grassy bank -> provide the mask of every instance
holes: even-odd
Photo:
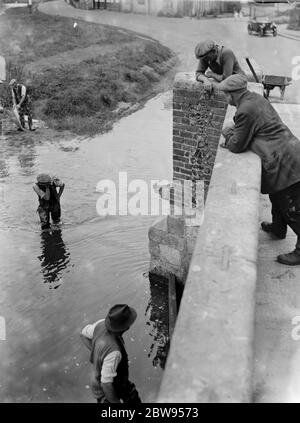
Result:
[[[78,134],[92,134],[106,130],[126,110],[130,110],[129,106],[141,102],[158,90],[159,84],[174,67],[175,59],[169,49],[156,42],[142,38],[136,34],[113,27],[78,21],[74,29],[74,19],[48,16],[38,12],[29,16],[27,8],[9,9],[0,19],[0,50],[7,62],[7,80],[14,77],[28,85],[35,117],[44,120],[52,127],[56,129],[70,130]],[[7,86],[2,88],[2,93],[7,105],[11,100]]]

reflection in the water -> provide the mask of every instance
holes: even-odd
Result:
[[[42,254],[38,258],[41,262],[41,270],[44,278],[44,282],[50,284],[50,288],[57,289],[62,283],[62,273],[70,264],[70,253],[63,240],[61,230],[55,230],[53,231],[45,231],[41,233],[41,244]]]
[[[168,281],[162,278],[157,277],[154,275],[149,275],[150,293],[150,299],[145,314],[149,313],[149,319],[147,323],[149,330],[149,334],[153,340],[147,357],[152,357],[152,362],[154,367],[160,366],[164,370],[169,349],[170,340],[169,339],[169,319],[168,296]]]
[[[18,159],[20,166],[22,170],[22,174],[26,175],[30,175],[34,173],[33,166],[34,168],[36,156],[35,149],[35,145],[33,141],[27,141],[21,145],[18,154]]]
[[[37,155],[36,150],[36,145],[40,142],[31,138],[27,135],[22,138],[19,132],[13,131],[11,136],[3,138],[1,146],[0,159],[1,164],[0,167],[0,177],[8,177],[10,174],[9,170],[11,166],[14,168],[14,157],[18,160],[21,170],[20,174],[25,176],[29,176],[33,174]]]

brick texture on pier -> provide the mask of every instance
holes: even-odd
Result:
[[[211,95],[205,91],[202,84],[194,80],[194,75],[189,73],[182,72],[177,74],[175,79],[173,101],[173,179],[184,180],[190,180],[194,182],[198,180],[204,180],[205,196],[206,197],[214,163],[223,124],[227,108],[225,97],[222,93],[216,92]]]
[[[172,274],[176,276],[178,282],[185,283],[198,231],[203,220],[204,204],[213,169],[222,127],[227,109],[227,105],[223,94],[216,92],[210,95],[204,90],[202,84],[195,81],[195,75],[191,73],[178,73],[175,79],[173,93],[173,185],[170,191],[171,215],[160,219],[149,229],[149,249],[151,256],[149,271],[150,273],[166,277]]]

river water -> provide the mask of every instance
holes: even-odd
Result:
[[[118,122],[111,132],[91,139],[53,142],[20,141],[17,135],[1,139],[0,210],[0,315],[6,322],[6,340],[0,340],[0,402],[89,402],[94,400],[89,389],[90,369],[88,351],[79,338],[80,329],[86,324],[104,317],[114,303],[127,303],[136,308],[139,316],[131,329],[124,336],[130,360],[130,377],[136,384],[144,401],[154,400],[160,383],[167,341],[167,308],[165,287],[158,283],[150,283],[147,273],[149,262],[147,230],[157,217],[151,216],[120,216],[100,217],[95,208],[100,194],[96,190],[97,182],[105,178],[118,182],[118,171],[127,172],[129,181],[138,178],[148,182],[152,179],[170,179],[172,172],[171,160],[172,94],[168,91],[149,101],[144,108]],[[58,175],[67,184],[61,200],[63,225],[59,231],[41,234],[37,212],[37,197],[32,188],[36,176],[40,171]]]

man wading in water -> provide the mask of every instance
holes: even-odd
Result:
[[[61,215],[60,198],[63,192],[65,185],[56,177],[51,178],[51,176],[47,174],[39,174],[37,177],[37,183],[33,187],[34,191],[37,193],[39,201],[39,206],[37,210],[39,214],[41,225],[42,230],[50,228],[50,214],[54,224],[59,224]],[[60,190],[57,193],[57,188]]]
[[[91,352],[90,356],[90,360],[93,366],[93,374],[91,384],[93,394],[98,403],[115,403],[140,404],[141,400],[134,384],[128,380],[129,374],[128,358],[124,342],[122,337],[123,333],[129,329],[137,317],[136,311],[132,308],[125,304],[117,304],[110,309],[105,319],[100,320],[93,324],[87,325],[82,331],[80,335],[83,342]]]

